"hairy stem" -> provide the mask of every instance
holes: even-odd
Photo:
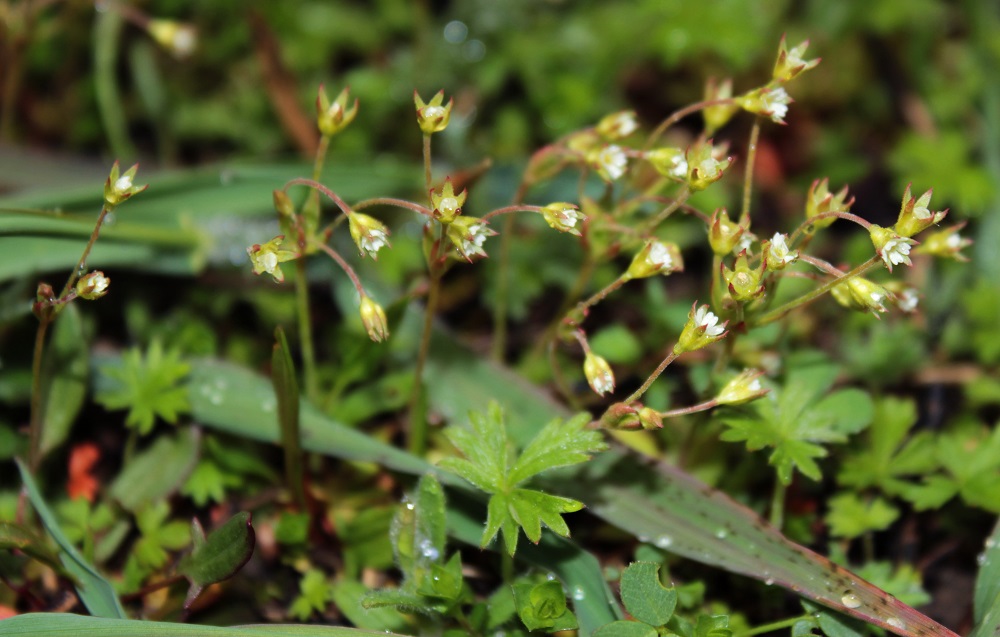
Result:
[[[746,227],[749,225],[754,168],[760,131],[760,117],[755,117],[748,144],[748,148],[744,178],[742,209],[739,225]]]
[[[679,355],[671,350],[670,354],[664,359],[642,385],[625,400],[624,404],[628,405],[636,401],[643,396],[648,389],[663,372]]]

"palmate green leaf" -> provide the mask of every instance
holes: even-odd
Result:
[[[509,486],[516,486],[536,475],[550,469],[578,464],[589,460],[592,454],[607,448],[601,431],[585,429],[590,420],[588,414],[582,413],[568,419],[554,419],[545,426],[520,454],[507,477]]]
[[[555,632],[579,628],[576,619],[567,606],[566,595],[560,582],[553,580],[544,581],[539,583],[529,579],[523,579],[515,582],[512,587],[516,609],[523,624],[531,631]]]
[[[858,494],[851,492],[838,494],[829,500],[829,510],[826,519],[834,536],[852,539],[871,531],[881,531],[889,527],[899,516],[899,510],[881,497],[872,498],[866,502]]]
[[[521,456],[510,466],[509,446],[502,411],[495,401],[489,404],[486,414],[470,413],[471,428],[451,427],[445,432],[467,459],[450,458],[440,461],[440,466],[457,474],[492,496],[489,502],[487,522],[481,543],[484,547],[490,543],[499,531],[503,532],[505,546],[510,556],[515,554],[519,527],[523,528],[529,539],[536,544],[540,541],[542,523],[564,538],[570,532],[560,514],[579,510],[584,506],[576,500],[549,495],[539,491],[515,487],[531,477],[548,469],[577,464],[590,459],[590,453],[607,447],[597,431],[583,431],[590,418],[585,414],[566,420],[553,420],[530,442]]]
[[[721,440],[733,442],[746,441],[747,448],[752,451],[768,447],[773,449],[769,461],[776,469],[779,478],[783,484],[790,484],[795,469],[814,480],[820,480],[821,472],[815,459],[827,456],[827,452],[819,443],[842,442],[851,434],[860,431],[871,422],[873,411],[869,394],[855,389],[840,390],[818,399],[828,386],[826,379],[791,378],[781,391],[774,392],[766,399],[757,401],[739,413],[723,416],[722,421],[729,428],[720,435]]]
[[[179,414],[189,409],[187,388],[180,382],[190,371],[190,365],[182,360],[178,350],[164,351],[160,342],[154,339],[144,356],[138,348],[131,349],[121,356],[123,364],[101,372],[118,381],[118,387],[97,392],[96,400],[110,410],[129,409],[125,425],[135,428],[144,435],[151,431],[157,416],[172,424],[177,422]]]

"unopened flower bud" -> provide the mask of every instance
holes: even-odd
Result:
[[[388,240],[389,230],[380,220],[365,214],[351,211],[348,216],[350,234],[363,257],[366,253],[374,259],[377,259],[377,253],[383,247],[390,245]]]
[[[762,387],[760,379],[764,372],[757,370],[750,369],[744,371],[730,380],[720,391],[715,400],[719,405],[740,405],[757,399],[767,394],[769,390]]]
[[[702,113],[705,124],[705,134],[710,135],[725,125],[740,108],[735,104],[721,104],[703,108]],[[713,78],[708,81],[705,92],[705,101],[711,101],[728,99],[732,97],[732,80],[728,78],[717,84]]]
[[[489,228],[488,223],[479,218],[462,216],[456,218],[446,228],[446,235],[460,255],[470,263],[475,256],[484,257],[488,256],[482,247],[486,239],[498,233]]]
[[[847,308],[863,312],[870,312],[878,318],[878,314],[886,312],[885,302],[890,298],[890,293],[882,286],[862,277],[853,277],[846,281],[831,288],[831,294],[838,303]]]
[[[639,423],[643,429],[648,430],[662,429],[663,425],[663,419],[661,413],[647,406],[643,406],[638,412]]]
[[[719,256],[729,255],[734,249],[747,229],[731,221],[725,208],[718,208],[710,218],[708,232],[710,245],[714,253]]]
[[[885,287],[890,293],[890,300],[902,311],[909,314],[916,313],[921,296],[917,289],[900,280],[893,280],[886,283]]]
[[[161,46],[168,50],[178,59],[182,59],[191,55],[197,47],[197,30],[191,25],[167,19],[151,19],[146,26],[151,37]]]
[[[765,264],[763,259],[757,268],[751,268],[745,250],[737,258],[732,270],[721,264],[722,276],[728,285],[728,289],[733,299],[739,302],[748,302],[763,296],[765,290],[762,280],[765,269]]]
[[[120,174],[119,163],[117,160],[113,165],[105,185],[104,192],[104,198],[106,206],[110,209],[114,208],[127,199],[138,193],[144,191],[149,185],[135,186],[133,181],[138,168],[138,164],[134,165],[123,174]]]
[[[352,106],[348,109],[349,87],[345,87],[332,102],[328,99],[324,86],[320,85],[318,91],[316,103],[317,121],[317,127],[324,136],[332,136],[343,130],[356,118],[359,102],[356,98]]]
[[[772,73],[773,80],[777,82],[787,82],[803,72],[813,68],[821,62],[819,58],[807,61],[802,58],[810,41],[804,41],[790,50],[786,46],[786,41],[783,35],[779,45],[779,50],[775,66]]]
[[[104,296],[107,292],[110,281],[101,271],[92,271],[79,279],[76,284],[76,290],[77,296],[87,300],[94,300]]]
[[[725,329],[727,322],[719,323],[718,317],[710,311],[708,304],[698,307],[696,302],[692,307],[688,319],[676,344],[673,349],[675,355],[700,349],[725,337],[727,333]]]
[[[907,185],[902,200],[900,212],[896,224],[892,227],[901,237],[911,237],[933,225],[937,224],[947,215],[948,210],[932,212],[929,208],[932,190],[927,191],[918,198],[911,197],[910,185]]]
[[[683,270],[683,264],[679,247],[673,242],[664,242],[654,239],[648,241],[633,259],[625,275],[630,279],[645,278],[659,274],[668,275],[674,272]]]
[[[595,128],[598,134],[610,141],[616,141],[629,136],[638,129],[638,124],[636,120],[636,115],[634,111],[623,111],[606,116],[600,121]]]
[[[276,282],[283,282],[284,277],[279,264],[297,258],[297,253],[282,249],[281,246],[284,240],[284,235],[279,235],[264,244],[254,244],[247,249],[252,265],[254,273],[258,275],[266,272],[272,276]]]
[[[605,394],[614,392],[615,386],[615,380],[612,369],[607,361],[602,357],[588,351],[585,358],[583,369],[586,378],[590,386],[594,392],[601,396]]]
[[[281,217],[290,218],[294,216],[295,210],[293,204],[285,191],[281,190],[273,190],[273,204],[275,209]]]
[[[447,104],[442,106],[445,92],[441,89],[427,104],[422,100],[416,91],[414,91],[414,99],[418,124],[422,132],[428,135],[445,130],[448,125],[455,98],[451,98]]]
[[[57,300],[53,289],[51,285],[43,282],[37,285],[35,302],[32,305],[32,313],[41,321],[50,321],[55,314],[55,305]]]
[[[959,231],[967,225],[964,221],[951,227],[928,234],[920,245],[916,248],[916,252],[942,258],[948,258],[964,262],[970,260],[962,254],[961,250],[973,244],[973,240],[960,236]]]
[[[736,98],[736,103],[748,112],[764,116],[779,124],[785,124],[784,118],[787,114],[789,104],[793,101],[784,88],[767,86],[755,89],[743,95]]]
[[[449,177],[438,192],[433,190],[429,193],[434,208],[433,213],[434,218],[443,224],[450,224],[457,216],[461,215],[463,207],[467,197],[466,189],[456,195]]]
[[[877,253],[891,273],[894,265],[903,264],[912,265],[909,255],[912,246],[916,245],[917,241],[901,236],[892,230],[873,224],[869,228],[870,237]]]
[[[696,143],[689,148],[686,154],[686,160],[688,167],[687,183],[690,189],[694,191],[703,190],[723,177],[725,170],[729,168],[733,161],[732,157],[717,156],[717,148],[713,146],[711,139],[707,141]]]
[[[630,431],[639,429],[643,427],[639,414],[640,408],[638,404],[628,404],[621,402],[613,404],[607,408],[598,421],[601,428],[611,430],[623,430]]]
[[[654,168],[661,175],[677,180],[682,181],[687,178],[688,170],[688,166],[684,151],[678,148],[664,147],[645,152],[643,156]]]
[[[382,307],[366,295],[362,295],[360,301],[360,313],[362,321],[370,339],[375,342],[381,342],[387,339],[389,334],[386,315]]]
[[[817,179],[812,182],[807,198],[805,214],[807,220],[812,220],[815,216],[831,212],[848,212],[854,201],[854,197],[848,198],[848,187],[844,186],[837,194],[830,194],[828,177],[821,180]],[[818,230],[828,227],[835,221],[836,217],[832,216],[812,221],[806,229],[807,234],[813,234]]]

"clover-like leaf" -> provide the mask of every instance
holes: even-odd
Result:
[[[659,565],[651,562],[634,562],[627,567],[621,578],[621,597],[627,611],[636,619],[650,626],[659,627],[670,621],[677,603],[677,592],[672,588],[665,588],[659,581]]]

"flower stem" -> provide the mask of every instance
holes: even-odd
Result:
[[[811,619],[812,615],[802,615],[777,621],[742,631],[733,633],[731,637],[751,637],[755,635],[776,631],[791,627],[801,621]]]
[[[500,239],[499,262],[497,274],[497,290],[493,313],[493,340],[491,350],[491,354],[494,361],[503,362],[507,344],[507,307],[509,294],[511,259],[511,249],[515,220],[514,216],[508,216],[504,221]],[[523,178],[513,199],[513,205],[521,205],[528,189],[528,183]]]
[[[431,135],[424,132],[423,139],[423,160],[424,166],[425,186],[428,196],[432,188],[431,153]]]
[[[755,117],[749,140],[744,179],[742,210],[739,225],[746,227],[750,226],[749,225],[754,168],[760,131],[760,117]]]
[[[45,315],[40,320],[36,333],[32,367],[32,381],[29,438],[29,466],[32,472],[36,471],[41,459],[41,440],[43,421],[41,387],[41,377],[45,338],[48,327],[52,319]]]
[[[781,318],[790,311],[813,301],[829,291],[837,285],[857,276],[861,276],[882,260],[876,255],[870,259],[841,276],[829,280],[821,286],[802,296],[786,303],[750,321],[748,327],[765,325]]]
[[[438,267],[433,267],[425,308],[425,314],[415,371],[414,388],[410,403],[410,425],[408,443],[408,450],[415,455],[422,457],[426,451],[427,445],[428,427],[424,391],[423,373],[428,357],[433,325],[433,321],[440,292],[442,273]]]
[[[112,210],[105,206],[102,208],[89,240],[75,267],[71,272],[63,289],[59,297],[60,298],[66,297],[78,279],[86,268],[86,262],[92,249],[96,242],[107,214]]]
[[[661,418],[668,418],[692,414],[711,409],[718,405],[718,400],[713,398],[711,400],[687,407],[662,412],[658,412]]]
[[[642,385],[625,400],[624,404],[628,405],[634,402],[640,398],[663,372],[679,355],[671,350],[670,354],[664,359]]]
[[[515,212],[533,212],[541,214],[544,214],[544,208],[540,206],[530,205],[512,205],[502,208],[496,209],[486,214],[481,218],[484,222],[494,217]]]
[[[427,217],[433,217],[432,211],[428,208],[409,201],[395,198],[385,197],[378,197],[364,200],[355,204],[353,210],[359,210],[378,205],[394,206],[411,210]]]
[[[304,258],[297,258],[295,262],[296,269],[295,286],[301,356],[303,363],[303,377],[306,395],[309,400],[316,401],[319,396],[316,372],[315,351],[311,327],[311,321],[306,266]]]
[[[322,184],[314,180],[305,178],[295,178],[288,181],[282,189],[286,191],[291,185],[304,185],[314,189],[327,197],[337,205],[342,211],[346,215],[351,212],[351,208],[334,192]]]
[[[787,486],[776,476],[769,515],[769,521],[772,527],[780,531],[783,524],[783,518],[785,499]]]
[[[357,274],[353,269],[339,253],[327,244],[320,242],[316,242],[312,245],[323,251],[335,261],[348,276],[354,285],[359,295],[364,295],[364,289]]]
[[[643,150],[650,148],[663,133],[671,126],[681,119],[689,115],[709,107],[724,105],[734,103],[734,98],[723,98],[725,99],[708,100],[692,104],[676,111],[670,115],[665,119],[652,131],[645,144]]]
[[[624,273],[607,286],[576,306],[575,311],[584,313],[587,309],[600,302],[610,294],[618,289],[632,278],[626,273]]]

